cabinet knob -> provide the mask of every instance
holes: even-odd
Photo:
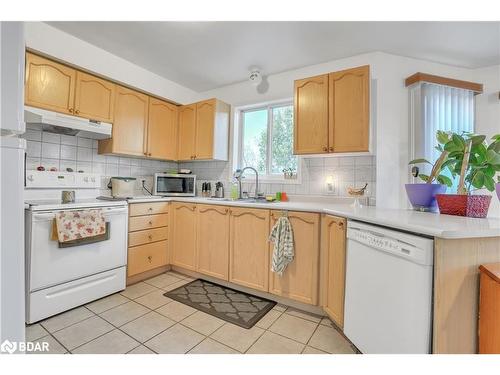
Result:
[[[323,148],[323,151],[328,151],[328,149],[325,145]]]
[[[72,113],[73,113],[74,109],[73,111],[73,108],[69,108],[69,112]]]
[[[152,260],[152,256],[148,256],[148,260],[151,264]]]
[[[148,156],[152,156],[152,154],[150,153],[148,153]]]
[[[329,151],[332,152],[333,152],[333,147],[329,147]]]
[[[149,221],[149,225],[153,225],[153,222],[151,221]]]
[[[152,235],[149,235],[148,237],[151,242],[153,238]]]
[[[79,114],[81,112],[79,110],[75,110],[75,114]]]
[[[152,211],[153,209],[154,208],[150,207],[149,206],[148,211]]]
[[[229,209],[226,208],[225,211],[226,215],[229,211]]]
[[[344,225],[344,223],[343,222],[339,222],[339,224],[338,224],[341,229],[343,229]]]
[[[197,156],[195,155],[194,154],[193,159],[196,159]]]
[[[146,156],[147,156],[147,153],[146,152],[142,153]]]

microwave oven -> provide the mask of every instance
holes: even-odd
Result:
[[[195,196],[196,182],[196,176],[191,174],[178,174],[158,173],[154,173],[154,190],[153,194],[161,196]]]

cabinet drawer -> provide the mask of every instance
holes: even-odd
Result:
[[[128,245],[129,247],[141,245],[168,239],[167,238],[168,232],[168,227],[161,227],[161,228],[139,231],[129,233],[128,238]]]
[[[144,272],[167,264],[167,240],[129,248],[128,251],[128,258],[127,275],[130,276]]]
[[[166,226],[168,225],[168,214],[159,214],[157,215],[153,215],[133,217],[129,217],[129,232],[137,231],[140,230],[156,228]]]
[[[139,216],[156,214],[167,213],[168,211],[168,202],[149,202],[145,203],[134,203],[130,205],[129,210],[129,216],[133,217],[134,216]]]

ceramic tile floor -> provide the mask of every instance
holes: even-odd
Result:
[[[97,354],[101,353],[160,354],[172,353],[205,354],[216,353],[239,354],[245,353],[266,354],[325,354],[329,353],[342,354],[352,354],[356,351],[336,329],[329,319],[281,305],[277,305],[270,311],[251,329],[244,329],[165,297],[163,293],[189,282],[193,279],[175,272],[168,272],[128,287],[123,291],[53,317],[39,323],[27,326],[26,331],[27,341],[39,342],[48,341],[50,345],[50,353],[78,353]]]

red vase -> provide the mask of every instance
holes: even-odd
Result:
[[[469,195],[447,194],[437,194],[436,197],[440,213],[443,214],[472,217],[481,218],[486,218],[491,200],[491,195]]]

